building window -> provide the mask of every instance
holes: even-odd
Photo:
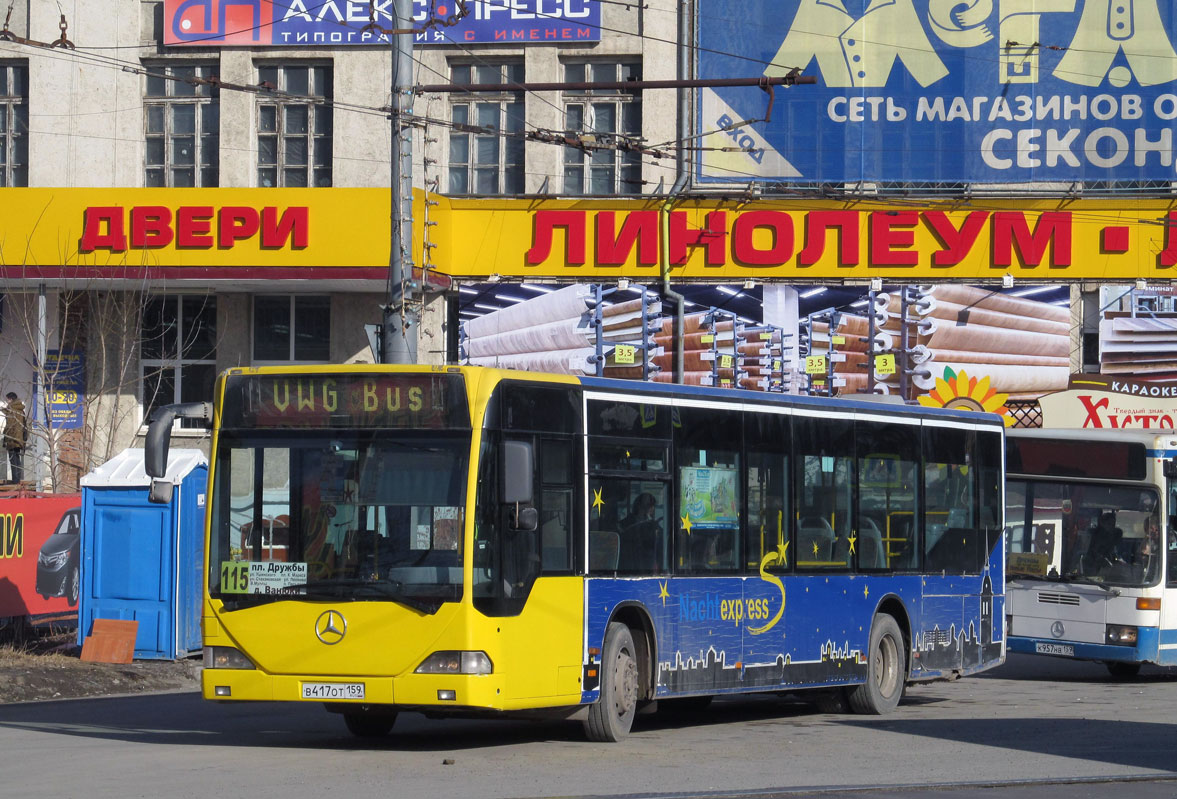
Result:
[[[149,298],[144,306],[140,332],[140,358],[142,398],[145,419],[159,406],[180,402],[212,401],[216,367],[216,297],[204,295],[163,295]],[[181,420],[181,427],[199,427],[203,424],[198,420]]]
[[[253,311],[254,326],[253,362],[327,362],[330,358],[330,298],[325,296],[255,296]]]
[[[641,94],[639,90],[567,89],[563,96],[566,133],[570,136],[594,137],[595,143],[609,145],[600,149],[568,146],[564,147],[564,190],[566,194],[583,195],[639,194],[642,190],[640,155],[615,145],[638,141],[641,133]],[[591,61],[587,62],[565,62],[564,79],[566,83],[641,80],[641,63],[636,61],[612,62]]]
[[[217,71],[216,64],[168,64],[146,65],[145,130],[146,148],[145,187],[214,187],[219,185],[219,90],[214,84],[199,82],[214,77]]]
[[[524,125],[525,115],[523,93],[508,91],[507,84],[524,82],[524,65],[522,61],[495,64],[454,64],[451,68],[452,83],[505,84],[502,92],[452,95],[451,118],[455,126],[449,136],[449,193],[454,194],[521,194],[524,190]],[[458,126],[474,126],[485,131],[475,133]]]
[[[27,67],[22,64],[0,63],[0,187],[23,187],[28,185],[28,96]]]
[[[326,187],[332,185],[332,75],[330,67],[301,65],[259,66],[259,82],[263,89],[258,98],[258,185],[264,187]]]

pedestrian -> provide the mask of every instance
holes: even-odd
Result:
[[[12,482],[19,483],[23,480],[23,454],[28,438],[28,421],[24,405],[15,392],[10,391],[6,395],[7,404],[4,410],[3,444],[8,456],[10,471],[10,478]]]

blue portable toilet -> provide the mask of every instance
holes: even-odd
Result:
[[[143,659],[177,659],[202,649],[200,626],[203,568],[203,533],[208,471],[207,457],[197,449],[171,449],[165,478],[176,486],[170,504],[152,504],[147,500],[151,479],[146,475],[143,449],[127,449],[82,479],[82,560],[78,623],[79,645],[91,633],[94,619],[137,620],[138,626],[133,657]]]

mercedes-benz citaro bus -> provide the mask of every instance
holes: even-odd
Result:
[[[1055,430],[1014,429],[1007,436],[1008,612],[1009,650],[1104,662],[1114,677],[1134,677],[1144,663],[1177,666],[1177,532],[1174,528],[1177,432],[1134,429],[1098,430],[1089,429]]]
[[[148,473],[161,475],[174,417],[211,417],[213,422],[203,614],[205,698],[325,703],[357,736],[385,735],[400,711],[468,715],[514,712],[581,719],[591,740],[616,741],[628,735],[635,714],[683,697],[700,706],[712,695],[809,690],[822,708],[881,714],[895,709],[908,682],[971,674],[1003,661],[1003,426],[998,416],[913,406],[459,367],[363,366],[233,368],[220,376],[214,403],[164,407],[153,415],[148,437]],[[151,487],[155,501],[168,499],[162,480]]]

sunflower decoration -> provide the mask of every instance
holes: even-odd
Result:
[[[989,375],[981,378],[971,377],[963,370],[958,373],[945,366],[943,378],[937,378],[935,388],[926,395],[919,396],[918,401],[922,406],[939,407],[960,410],[995,413],[1004,417],[1005,426],[1012,426],[1014,420],[1005,404],[1009,394],[998,393],[990,385]]]

